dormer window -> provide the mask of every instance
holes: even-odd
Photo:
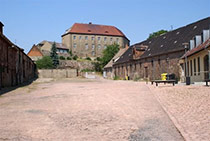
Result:
[[[88,32],[91,32],[91,30],[88,30]]]
[[[105,31],[105,33],[110,33],[107,31]]]

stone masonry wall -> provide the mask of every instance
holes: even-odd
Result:
[[[92,69],[94,69],[94,65],[90,62],[92,61],[83,61],[69,60],[60,60],[60,63],[59,68],[67,68],[78,69],[80,71],[84,69],[94,70]]]
[[[38,70],[38,74],[39,78],[72,78],[77,77],[77,70],[75,69],[40,69],[42,70]]]
[[[147,59],[134,60],[121,64],[114,65],[114,74],[120,77],[125,79],[126,75],[127,76],[131,79],[139,78],[142,79],[149,78],[150,80],[155,79],[161,79],[161,74],[164,73],[174,73],[177,79],[178,78],[179,80],[180,76],[180,68],[179,61],[181,57],[184,53],[184,51],[179,51],[181,52],[177,52],[163,55],[154,57],[146,58]]]

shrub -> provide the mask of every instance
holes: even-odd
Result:
[[[59,59],[61,60],[65,60],[65,57],[64,56],[60,56]]]
[[[114,76],[114,80],[120,80],[120,77],[118,76]]]
[[[53,62],[50,56],[44,56],[43,58],[36,61],[37,68],[40,69],[50,69],[54,68],[53,63]]]
[[[76,54],[73,58],[73,60],[77,60],[78,58],[78,56]]]
[[[93,72],[93,70],[89,69],[86,68],[86,69],[81,70],[81,72]]]
[[[72,58],[71,57],[67,57],[67,60],[72,60]]]
[[[70,56],[73,56],[72,51],[70,49],[69,52],[68,52]]]
[[[101,61],[101,59],[102,58],[98,57],[97,56],[96,61]]]
[[[86,61],[87,60],[91,61],[91,58],[90,57],[86,57]]]

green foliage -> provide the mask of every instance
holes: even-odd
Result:
[[[138,81],[142,78],[138,77],[134,77],[133,81],[134,79],[134,81]]]
[[[55,42],[54,42],[52,46],[50,56],[52,60],[54,68],[55,68],[59,65],[59,61],[58,57],[57,50]]]
[[[103,56],[102,58],[98,57],[96,59],[97,61],[93,63],[94,67],[95,67],[95,71],[100,72],[102,72],[103,67],[112,59],[119,50],[119,46],[118,44],[114,44],[112,45],[108,45],[107,47],[103,52]]]
[[[86,57],[86,61],[87,60],[91,61],[91,58],[90,57]]]
[[[53,63],[53,62],[50,56],[44,56],[43,58],[36,61],[37,68],[40,69],[50,69],[54,68]]]
[[[67,60],[72,60],[72,58],[71,57],[67,57]]]
[[[103,57],[101,58],[101,62],[103,67],[112,59],[119,50],[119,45],[118,44],[114,44],[112,45],[108,45],[107,47],[103,52]]]
[[[62,60],[66,60],[64,56],[60,56],[59,59]]]
[[[98,57],[97,56],[96,61],[101,61],[101,59],[102,58]]]
[[[78,56],[76,54],[73,58],[73,60],[77,60],[78,58]]]
[[[69,52],[68,52],[70,56],[73,56],[72,51],[70,49]]]
[[[159,30],[159,31],[151,33],[148,38],[149,39],[154,38],[152,37],[156,37],[164,33],[167,33],[169,31],[165,30]]]
[[[95,71],[98,72],[102,72],[103,67],[101,62],[95,61],[97,62],[93,62],[94,68]]]
[[[120,80],[120,77],[118,76],[114,76],[114,80]]]
[[[81,72],[93,72],[93,70],[89,69],[85,69],[81,70]]]

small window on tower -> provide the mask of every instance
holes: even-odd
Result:
[[[88,50],[88,44],[85,44],[85,49]]]
[[[77,46],[77,44],[75,42],[73,46],[75,49]]]
[[[101,45],[99,43],[98,48],[99,49],[101,49]]]

